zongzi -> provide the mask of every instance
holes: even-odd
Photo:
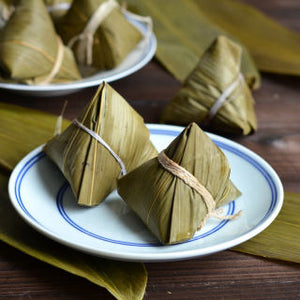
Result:
[[[110,69],[115,67],[121,63],[124,59],[136,46],[142,38],[141,32],[125,18],[117,1],[113,0],[90,0],[84,1],[78,0],[74,0],[70,9],[58,26],[58,31],[65,43],[69,45],[74,51],[77,61],[80,66],[92,66],[98,69]]]
[[[157,155],[157,152],[149,139],[150,134],[141,117],[115,90],[106,83],[103,83],[79,118],[72,123],[67,129],[60,134],[56,136],[46,144],[44,151],[57,165],[63,173],[69,182],[79,205],[91,206],[99,204],[116,186],[117,178],[121,175],[132,170],[139,165]]]
[[[230,166],[224,154],[202,130],[193,122],[163,151],[155,158],[151,159],[118,180],[118,191],[120,195],[159,240],[164,244],[171,244],[181,242],[192,238],[196,231],[203,226],[206,218],[214,215],[214,208],[230,202],[240,196],[240,192],[230,180]]]
[[[200,125],[216,131],[234,134],[240,134],[247,135],[257,130],[257,124],[254,109],[254,101],[248,86],[244,81],[243,76],[240,69],[241,65],[241,55],[242,51],[240,46],[227,38],[223,36],[219,36],[212,45],[202,57],[196,67],[188,77],[182,87],[166,107],[161,117],[162,122],[182,125],[186,125],[191,122],[195,122]]]
[[[53,23],[42,0],[20,0],[16,6],[13,14],[6,25],[1,32],[0,39],[0,78],[5,81],[12,81],[30,84],[47,84],[51,82],[66,82],[81,79],[72,51],[68,48],[64,46],[60,38],[56,34]]]

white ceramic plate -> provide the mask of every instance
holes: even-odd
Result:
[[[283,201],[283,189],[279,178],[270,165],[253,152],[238,144],[219,136],[210,134],[211,138],[223,151],[229,160],[232,169],[231,178],[243,194],[235,201],[224,207],[225,214],[233,214],[242,209],[243,214],[240,218],[231,221],[212,219],[208,219],[207,223],[190,241],[180,244],[169,246],[162,246],[127,206],[115,191],[99,206],[91,208],[84,208],[77,205],[69,186],[60,172],[52,162],[45,156],[40,147],[30,153],[17,165],[12,174],[9,183],[9,192],[13,206],[24,219],[37,230],[49,237],[68,246],[93,254],[113,259],[122,260],[152,262],[187,259],[206,255],[232,247],[249,239],[263,230],[275,219],[281,208]],[[151,139],[159,151],[167,147],[170,142],[182,131],[182,127],[152,124],[148,126],[151,133]]]
[[[69,83],[61,84],[39,85],[30,85],[11,83],[0,83],[0,88],[8,90],[20,94],[38,96],[52,96],[65,95],[79,90],[85,88],[99,85],[102,81],[111,82],[125,77],[137,71],[146,65],[151,60],[155,53],[157,45],[157,42],[154,34],[152,33],[149,40],[146,43],[145,39],[147,31],[147,26],[142,22],[134,20],[129,16],[126,17],[143,33],[144,38],[119,66],[111,70],[106,71],[102,71],[92,76],[76,81]]]

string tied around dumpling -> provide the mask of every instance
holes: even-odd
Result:
[[[116,0],[107,0],[99,5],[99,6],[92,15],[86,25],[84,29],[80,34],[76,35],[69,40],[68,45],[69,48],[72,48],[77,41],[79,42],[77,47],[76,54],[79,64],[91,66],[93,62],[93,49],[94,37],[95,33],[101,24],[105,19],[113,10],[117,8],[121,10],[124,15],[125,11],[131,18],[146,23],[148,30],[144,40],[148,42],[152,32],[152,19],[149,17],[145,17],[134,14],[128,12],[124,6],[122,8]]]
[[[86,132],[98,142],[105,147],[119,164],[121,169],[121,171],[118,177],[126,175],[127,172],[126,169],[124,162],[122,160],[111,148],[96,132],[90,129],[76,119],[74,119],[73,121],[73,125],[74,124]]]
[[[244,84],[245,80],[242,73],[239,73],[237,77],[221,94],[209,110],[204,121],[203,122],[204,124],[208,124],[215,116],[222,107],[227,103],[228,103],[234,99],[234,97],[229,97],[238,86],[242,86]]]
[[[243,211],[240,211],[233,215],[221,215],[222,211],[219,209],[215,212],[216,204],[211,194],[199,181],[196,177],[187,170],[175,162],[166,155],[164,151],[161,151],[158,156],[158,160],[162,167],[169,172],[175,176],[181,179],[186,184],[198,193],[202,198],[204,202],[207,209],[207,213],[206,215],[199,225],[197,229],[198,230],[202,228],[205,225],[207,218],[212,217],[224,220],[231,220],[235,219],[241,215]]]
[[[128,10],[127,9],[127,5],[124,1],[121,7],[121,9],[122,13],[127,15],[131,18],[135,20],[146,24],[147,28],[147,31],[144,40],[145,43],[147,44],[150,40],[151,35],[153,31],[153,22],[151,17],[149,16],[143,16],[133,13]]]

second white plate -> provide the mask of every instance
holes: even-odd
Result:
[[[65,245],[99,256],[120,260],[151,262],[187,259],[206,255],[232,247],[249,239],[263,230],[275,219],[281,208],[283,201],[283,189],[279,178],[270,165],[257,155],[244,147],[225,138],[210,134],[211,139],[222,149],[228,159],[232,168],[231,179],[242,192],[242,196],[224,207],[224,212],[231,215],[242,209],[243,215],[239,218],[232,221],[209,219],[206,225],[188,242],[170,246],[162,246],[119,196],[115,190],[100,206],[89,208],[79,207],[67,182],[55,165],[47,158],[40,147],[28,154],[16,167],[12,173],[9,184],[9,192],[13,206],[24,219],[28,223],[43,234]],[[151,139],[159,151],[167,147],[172,140],[182,131],[183,127],[148,124],[151,134]]]

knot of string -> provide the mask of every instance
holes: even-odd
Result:
[[[119,177],[125,175],[127,173],[125,165],[121,158],[117,155],[105,141],[95,132],[87,127],[76,119],[74,119],[73,121],[73,125],[74,124],[86,132],[98,142],[105,147],[119,164],[121,169],[121,171]]]
[[[169,172],[175,176],[181,179],[186,184],[197,192],[202,198],[206,206],[207,210],[207,214],[201,222],[198,228],[198,230],[204,226],[208,217],[213,217],[224,220],[224,219],[229,220],[234,219],[241,215],[241,211],[236,214],[232,215],[227,215],[225,216],[221,215],[222,211],[220,210],[215,211],[216,204],[212,196],[208,190],[202,185],[196,177],[187,170],[172,160],[166,155],[164,151],[161,151],[158,156],[158,160],[162,167]]]

